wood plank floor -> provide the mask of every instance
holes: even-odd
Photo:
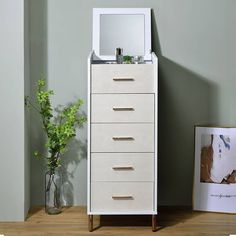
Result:
[[[236,214],[229,214],[193,212],[189,209],[183,208],[176,209],[170,208],[161,208],[159,212],[158,221],[158,228],[156,232],[151,232],[151,217],[147,216],[106,216],[100,217],[96,216],[94,220],[94,226],[96,229],[92,232],[88,232],[86,211],[85,207],[72,207],[64,209],[62,214],[53,216],[45,214],[43,207],[36,207],[31,210],[27,219],[26,222],[0,222],[0,235],[9,236],[63,236],[61,235],[69,236],[90,235],[111,236],[115,235],[124,236],[130,236],[134,235],[138,236],[142,235],[146,236],[150,235],[171,236],[190,236],[201,235],[208,236],[236,234]]]

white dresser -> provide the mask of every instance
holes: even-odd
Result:
[[[88,66],[88,204],[89,226],[91,232],[94,225],[92,215],[125,215],[129,214],[136,215],[152,215],[152,225],[154,230],[156,226],[157,204],[157,177],[158,159],[157,155],[158,109],[158,80],[157,71],[158,63],[157,58],[153,52],[150,61],[143,64],[109,64],[97,63],[93,61],[93,54],[89,55]]]

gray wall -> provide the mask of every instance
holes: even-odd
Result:
[[[25,108],[25,112],[24,115],[25,119],[24,126],[24,149],[25,155],[24,168],[24,185],[25,183],[24,191],[24,195],[25,201],[24,199],[25,207],[25,218],[27,217],[28,211],[30,207],[30,159],[31,155],[30,136],[30,113],[29,109]],[[30,95],[30,65],[29,61],[30,57],[30,51],[29,30],[29,0],[24,0],[24,94],[26,95]]]
[[[152,31],[153,49],[159,57],[159,177],[159,204],[164,205],[190,205],[192,195],[194,139],[194,124],[201,124],[236,125],[236,114],[233,103],[236,99],[235,86],[235,61],[233,57],[236,51],[235,43],[236,35],[234,24],[236,17],[234,13],[236,2],[232,0],[225,1],[219,0],[101,0],[84,1],[80,0],[57,0],[43,1],[31,0],[31,58],[31,71],[32,85],[37,80],[42,72],[47,74],[49,88],[54,90],[56,94],[53,99],[54,105],[65,104],[80,97],[86,101],[87,81],[87,57],[92,45],[92,7],[149,7],[153,9],[152,20]],[[65,156],[65,166],[68,172],[65,178],[65,204],[86,205],[86,152],[85,147],[87,130],[83,129],[78,132],[78,143],[72,144],[72,149]],[[43,165],[36,160],[32,160],[31,191],[31,204],[43,204]],[[31,132],[32,150],[42,147],[43,136],[37,127],[39,123],[37,116],[33,116]]]
[[[30,77],[31,81],[30,85],[31,97],[32,100],[35,104],[35,93],[37,80],[41,78],[41,76],[47,74],[47,0],[30,0],[29,8],[29,12],[30,20],[29,24],[30,34]],[[31,109],[30,114],[31,123],[30,126],[31,152],[31,157],[30,166],[31,170],[30,187],[31,205],[44,205],[44,176],[45,170],[44,163],[34,158],[33,153],[35,150],[39,150],[40,152],[44,152],[44,143],[45,137],[42,128],[42,124],[39,118],[38,112],[37,114],[34,109]]]
[[[15,221],[24,220],[26,214],[29,206],[29,199],[28,195],[29,191],[26,179],[25,173],[27,165],[27,159],[25,159],[25,148],[29,147],[25,144],[24,135],[25,130],[24,123],[24,77],[27,69],[24,64],[24,7],[24,0],[14,0],[10,1],[6,0],[0,0],[0,27],[1,31],[0,44],[1,59],[0,62],[0,78],[1,82],[0,91],[1,97],[0,102],[1,112],[0,131],[1,135],[0,140],[0,148],[1,152],[0,159],[0,186],[1,190],[0,195],[0,221]]]
[[[193,163],[194,145],[194,124],[236,125],[236,113],[234,106],[236,99],[236,94],[232,91],[235,87],[235,62],[234,57],[236,50],[235,42],[236,36],[236,31],[234,25],[236,18],[234,11],[236,5],[236,1],[204,0],[197,1],[189,0],[183,0],[179,1],[169,0],[163,0],[157,5],[156,14],[157,33],[154,39],[156,43],[155,50],[157,50],[160,60],[159,80],[160,90],[160,108],[159,112],[160,116],[160,130],[159,134],[160,140],[160,203],[167,205],[173,204],[182,205],[191,204],[192,190]]]

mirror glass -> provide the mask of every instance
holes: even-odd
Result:
[[[123,48],[123,55],[145,55],[145,33],[144,35],[145,29],[145,16],[142,14],[101,14],[100,17],[100,55],[115,55],[115,49],[119,47],[119,48]]]
[[[151,8],[93,8],[93,41],[94,59],[96,56],[96,60],[116,60],[115,53],[116,48],[123,48],[123,55],[138,56],[143,56],[144,60],[151,60]]]

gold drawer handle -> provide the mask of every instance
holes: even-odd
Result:
[[[133,111],[136,110],[132,107],[113,107],[113,110],[116,111]]]
[[[119,170],[117,171],[124,170],[133,170],[135,169],[131,166],[115,166],[111,168],[114,170]]]
[[[112,196],[112,199],[115,200],[134,200],[134,197],[132,196]]]
[[[113,80],[116,81],[133,81],[136,79],[129,77],[114,77]]]
[[[115,141],[131,141],[135,139],[131,136],[114,136],[111,138]]]

